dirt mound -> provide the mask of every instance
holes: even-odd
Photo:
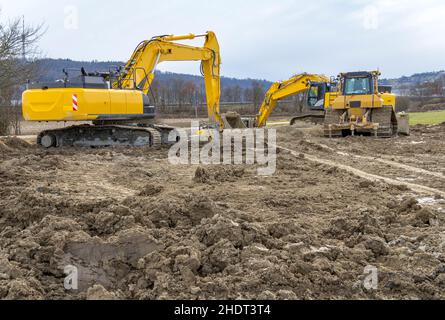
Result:
[[[7,137],[9,138],[4,138],[2,141],[4,145],[13,149],[19,149],[23,150],[24,149],[28,149],[32,147],[32,145],[24,140],[16,137]]]
[[[150,197],[160,194],[164,189],[162,186],[158,185],[150,184],[146,184],[148,185],[145,185],[139,194],[139,196]]]
[[[106,300],[107,301],[113,300],[117,300],[116,294],[108,292],[103,286],[99,285],[96,285],[88,289],[87,296],[87,300],[94,301]]]
[[[234,166],[211,166],[207,167],[198,167],[196,170],[194,180],[197,183],[210,184],[228,182],[235,182],[244,176],[246,172],[245,168],[241,166],[238,167]]]
[[[149,184],[148,191],[144,189],[138,196],[128,198],[123,202],[128,207],[128,211],[127,215],[133,215],[136,222],[146,227],[155,228],[166,228],[170,229],[189,227],[199,224],[202,219],[212,217],[219,211],[218,206],[206,195],[194,192],[159,192],[164,189]]]
[[[2,141],[0,139],[0,154],[2,153],[6,153],[11,151],[13,150]]]
[[[419,108],[419,111],[423,112],[432,111],[438,111],[445,110],[445,103],[435,103],[431,104],[427,104],[423,105]]]
[[[173,166],[168,163],[167,150],[123,149],[76,149],[44,150],[24,146],[2,144],[11,151],[0,163],[0,299],[240,299],[443,299],[445,278],[444,199],[386,183],[382,180],[368,181],[336,166],[317,163],[314,159],[325,159],[359,169],[367,173],[444,190],[442,172],[445,147],[441,126],[424,126],[410,136],[385,140],[357,137],[346,139],[325,139],[296,128],[279,128],[278,144],[296,152],[278,152],[276,175],[265,177],[256,176],[256,166]],[[78,272],[79,290],[65,290],[66,275],[74,266]],[[364,285],[370,266],[378,270],[378,290],[367,290]]]
[[[302,122],[298,122],[292,126],[288,127],[281,127],[277,128],[277,132],[280,137],[280,141],[298,141],[298,140],[313,136],[314,137],[324,137],[323,125],[311,125],[310,123]]]

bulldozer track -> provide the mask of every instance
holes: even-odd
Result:
[[[377,136],[383,138],[389,138],[397,134],[397,126],[393,122],[393,115],[394,111],[392,107],[383,107],[372,110],[372,122],[379,123],[379,127],[377,131]]]
[[[445,192],[440,190],[422,185],[401,181],[387,177],[369,173],[345,164],[340,163],[330,160],[321,158],[316,156],[295,151],[281,146],[276,146],[280,149],[288,152],[297,158],[300,158],[303,154],[305,159],[309,160],[309,161],[338,168],[348,172],[354,175],[362,178],[367,180],[375,182],[382,181],[389,184],[398,185],[402,185],[417,193],[429,195],[439,195],[445,198]]]
[[[386,164],[402,169],[416,173],[429,175],[437,178],[444,179],[445,181],[445,177],[444,175],[440,173],[427,170],[407,165],[393,161],[377,158],[363,156],[355,155],[351,155],[357,158],[375,161],[385,164]]]
[[[341,110],[328,109],[326,112],[324,124],[324,136],[329,138],[340,137],[342,136],[342,131],[340,130],[333,130],[329,127],[332,125],[338,124],[340,122],[340,118],[343,111]]]

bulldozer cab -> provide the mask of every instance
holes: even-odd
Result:
[[[376,84],[378,80],[378,74],[370,72],[353,72],[341,74],[340,82],[342,83],[342,93],[344,96],[359,95],[370,95],[375,93]]]

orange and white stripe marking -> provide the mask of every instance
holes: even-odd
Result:
[[[72,97],[72,101],[73,111],[76,111],[74,112],[78,111],[78,98],[76,94],[73,94]]]

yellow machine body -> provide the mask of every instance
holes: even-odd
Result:
[[[357,72],[341,73],[338,78],[337,91],[330,104],[327,108],[325,126],[325,132],[327,136],[338,136],[343,135],[348,131],[353,133],[357,132],[370,133],[378,136],[389,137],[397,133],[396,101],[396,97],[393,93],[384,92],[379,85],[380,71],[362,72]]]
[[[364,117],[366,112],[371,109],[381,108],[385,106],[391,106],[395,111],[395,105],[396,99],[395,95],[386,93],[380,94],[381,93],[377,93],[370,95],[353,95],[349,96],[341,95],[336,97],[331,105],[333,109],[338,110],[348,110],[349,118],[350,122],[356,122],[356,120]]]
[[[266,93],[265,98],[257,114],[253,117],[244,118],[239,114],[235,112],[230,112],[223,115],[224,127],[227,128],[260,128],[265,127],[272,113],[278,105],[278,102],[292,95],[309,92],[315,96],[316,102],[323,100],[323,105],[319,106],[316,110],[323,112],[323,117],[325,108],[331,103],[331,99],[330,92],[326,91],[330,79],[324,75],[301,73],[286,80],[273,83]],[[315,116],[313,115],[303,116],[303,118]],[[296,117],[291,122],[292,124]]]
[[[294,76],[287,80],[274,83],[270,88],[267,93],[264,101],[256,117],[256,127],[264,127],[271,114],[276,107],[279,101],[295,94],[305,92],[311,88],[311,83],[321,83],[325,84],[329,82],[329,78],[323,75],[303,73]],[[324,98],[324,104],[329,103],[330,99],[327,92]]]
[[[85,86],[85,79],[94,77],[83,73],[83,82],[77,82],[78,86],[68,82],[51,84],[47,86],[37,84],[23,93],[22,102],[23,117],[29,121],[82,121],[107,120],[111,121],[126,120],[140,120],[140,116],[146,116],[144,109],[148,105],[144,101],[144,95],[148,97],[155,75],[155,71],[158,64],[167,61],[200,61],[205,83],[208,114],[210,123],[217,127],[222,128],[223,124],[220,112],[220,68],[221,62],[219,45],[215,34],[210,31],[202,35],[189,34],[182,36],[162,36],[153,38],[140,43],[125,66],[116,79],[107,79],[109,84],[104,81],[100,83],[93,79],[93,88]],[[174,42],[182,40],[191,40],[199,37],[205,37],[205,44],[201,47],[192,46]],[[73,100],[77,101],[77,106],[73,106]],[[95,85],[100,86],[96,90]]]
[[[28,121],[91,121],[109,118],[114,115],[114,119],[124,116],[138,115],[142,115],[144,111],[143,104],[143,95],[141,91],[133,90],[120,90],[72,88],[51,88],[49,89],[34,89],[25,91],[22,98],[22,111],[24,119]]]

